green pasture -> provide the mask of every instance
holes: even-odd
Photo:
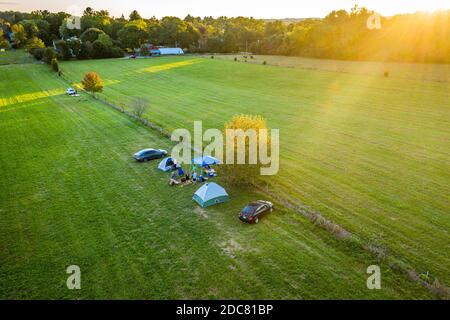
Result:
[[[306,205],[342,226],[368,243],[382,249],[382,253],[395,257],[420,274],[428,274],[429,280],[449,284],[450,246],[449,184],[450,178],[450,87],[448,67],[407,64],[390,64],[390,76],[384,78],[381,67],[373,63],[347,62],[345,72],[330,71],[330,61],[315,60],[308,69],[302,59],[298,68],[272,64],[278,58],[271,58],[270,64],[235,62],[231,59],[193,56],[142,59],[126,59],[65,62],[61,64],[65,76],[76,84],[80,82],[85,72],[97,71],[105,81],[105,91],[99,96],[126,109],[133,97],[145,97],[151,102],[145,118],[167,129],[184,128],[193,129],[193,120],[203,120],[204,128],[221,128],[235,114],[257,114],[265,117],[270,127],[280,129],[281,157],[279,175],[265,179],[271,190],[289,201]],[[256,61],[268,58],[255,57]]]
[[[275,202],[276,210],[255,226],[239,223],[237,213],[247,201],[265,196],[230,188],[230,202],[202,210],[191,199],[196,187],[169,187],[167,174],[156,170],[157,162],[135,163],[131,157],[132,153],[144,147],[171,148],[170,142],[153,131],[84,94],[77,98],[63,94],[67,85],[45,65],[31,64],[0,67],[0,266],[0,299],[112,299],[221,298],[330,299],[433,298],[427,291],[359,248],[354,248],[316,227],[306,219]],[[193,85],[200,87],[209,83],[190,75],[189,68],[226,69],[228,62],[195,61],[192,65],[153,73],[137,72],[148,67],[188,61],[190,58],[137,61],[101,61],[64,64],[65,73],[76,78],[87,69],[97,69],[107,80],[106,97],[125,99],[125,89],[151,97],[153,104],[148,116],[168,126],[190,125],[190,120],[204,116],[210,125],[220,125],[234,112],[226,109],[220,84],[211,82],[202,92],[189,92]],[[310,159],[311,143],[304,135],[314,129],[313,108],[305,103],[305,116],[296,115],[297,129],[284,128],[283,166],[296,166],[296,170],[283,170],[278,179],[280,191],[286,190],[332,217],[342,216],[341,222],[351,221],[348,210],[353,210],[355,222],[347,225],[356,231],[371,235],[386,224],[364,224],[363,216],[373,219],[373,207],[357,202],[362,182],[356,184],[344,210],[338,200],[343,187],[342,172],[336,171],[335,196],[330,195],[327,182],[334,177],[318,180],[314,177],[301,176],[302,171],[313,174],[319,163]],[[222,87],[238,95],[229,97],[231,105],[236,110],[248,104],[248,111],[256,112],[256,101],[269,98],[270,92],[261,93],[253,103],[238,100],[239,95],[250,95],[255,90],[249,78],[249,83]],[[399,242],[403,232],[416,228],[432,229],[436,238],[443,232],[433,224],[422,223],[429,215],[422,213],[401,226],[396,224],[386,236]],[[372,264],[380,264],[382,272],[382,290],[368,290],[366,268]],[[81,290],[66,289],[66,267],[77,264],[81,269]],[[270,115],[263,112],[267,105],[258,106],[273,127],[283,123],[283,109],[290,97],[279,96],[279,106]],[[446,221],[438,207],[442,199],[437,197],[428,205],[443,229]],[[428,241],[420,244],[425,248],[437,250],[441,262],[445,257],[444,241],[438,249]],[[307,149],[286,144],[300,135]],[[426,250],[417,262],[432,267]],[[322,181],[322,190],[315,201],[311,201],[314,190]],[[377,187],[375,176],[363,185]],[[404,211],[396,210],[396,218],[406,219]],[[322,175],[332,165],[322,162]],[[414,186],[396,186],[398,193]],[[386,192],[395,187],[393,182],[386,182]],[[331,162],[337,165],[341,159],[337,153]],[[204,100],[204,110],[194,103]],[[431,173],[425,179],[440,179]],[[391,203],[381,201],[387,211]],[[326,210],[327,200],[334,205]],[[184,88],[190,78],[194,83]],[[273,94],[283,89],[275,86]],[[327,139],[328,145],[339,142]],[[286,172],[295,180],[286,179]],[[299,91],[295,85],[290,93]],[[310,187],[298,192],[310,182]],[[316,139],[326,138],[319,133]],[[231,76],[240,70],[232,70]]]

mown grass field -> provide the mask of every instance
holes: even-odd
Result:
[[[234,189],[229,190],[232,201],[202,211],[191,199],[195,187],[174,188],[167,185],[168,175],[156,170],[157,163],[135,163],[131,158],[132,152],[147,146],[170,148],[169,141],[118,112],[83,94],[78,99],[64,95],[66,84],[44,65],[32,64],[0,66],[0,276],[0,298],[101,299],[114,298],[156,299],[175,298],[252,298],[301,299],[324,298],[433,298],[426,290],[382,263],[382,290],[366,289],[366,266],[378,262],[369,254],[334,238],[298,214],[276,205],[278,209],[256,226],[244,225],[237,220],[237,212],[248,201],[262,196]],[[73,263],[81,267],[81,290],[67,290],[65,268]],[[107,61],[114,66],[139,66],[126,61]],[[107,86],[106,95],[115,92],[113,86]],[[145,61],[143,66],[168,60]],[[163,78],[171,73],[162,72],[154,75]],[[97,61],[99,68],[106,67],[106,62]],[[178,101],[178,93],[171,96]],[[155,100],[154,114],[158,114]],[[79,64],[81,70],[87,64]]]
[[[217,58],[187,56],[129,60],[125,59],[62,63],[62,69],[67,77],[78,83],[86,71],[97,71],[105,81],[105,90],[100,96],[116,104],[126,106],[133,97],[148,97],[152,106],[145,117],[169,130],[180,127],[193,129],[193,120],[203,120],[204,128],[221,128],[233,115],[241,113],[263,115],[271,128],[280,128],[281,150],[280,172],[270,180],[270,190],[294,202],[300,202],[320,212],[367,242],[382,248],[382,252],[399,259],[410,268],[448,285],[450,281],[450,238],[449,193],[450,169],[450,86],[448,68],[438,68],[431,66],[432,72],[422,70],[424,65],[398,64],[392,77],[386,78],[379,74],[380,68],[359,62],[346,72],[330,72],[326,66],[331,62],[323,61],[325,67],[312,70],[229,61]],[[407,71],[406,76],[398,75],[401,70]],[[430,74],[436,75],[430,82]],[[364,72],[356,71],[363,66]]]
[[[393,78],[445,82],[450,82],[450,65],[446,64],[430,64],[404,63],[356,61],[330,60],[288,56],[255,55],[228,54],[223,54],[219,55],[215,55],[215,58],[232,61],[236,58],[238,62],[242,63],[244,62],[256,64],[263,64],[265,60],[267,65],[277,66],[310,70],[357,74],[373,76],[384,76],[384,72],[388,72],[388,77]]]
[[[0,50],[0,65],[18,64],[29,63],[33,63],[37,61],[25,51],[23,50],[18,50],[14,51],[10,50],[7,50],[2,52]]]

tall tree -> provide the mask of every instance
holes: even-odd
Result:
[[[129,21],[141,20],[142,18],[140,14],[139,14],[137,10],[133,10],[130,14],[129,17]]]

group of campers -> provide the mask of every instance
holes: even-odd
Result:
[[[171,172],[169,181],[169,185],[183,185],[194,184],[205,182],[194,194],[192,199],[198,203],[202,207],[206,207],[228,201],[229,197],[224,188],[213,182],[209,184],[208,180],[217,175],[212,166],[220,163],[219,159],[209,156],[200,157],[194,158],[188,172],[184,171],[174,158],[170,157],[164,158],[159,164],[157,168],[165,172]]]
[[[164,158],[159,164],[158,168],[164,172],[168,172],[172,171],[169,181],[169,185],[177,185],[182,184],[182,185],[200,182],[205,182],[210,178],[216,176],[216,172],[211,166],[221,163],[218,159],[210,156],[205,156],[201,157],[195,158],[192,161],[192,166],[186,174],[182,167],[178,163],[176,159],[171,157]]]
[[[204,182],[208,180],[208,178],[216,176],[215,170],[208,165],[199,169],[199,174],[197,174],[197,168],[194,164],[190,173],[185,173],[180,165],[176,165],[170,177],[169,184],[172,185],[184,184],[184,185],[192,183],[195,185],[198,182]]]

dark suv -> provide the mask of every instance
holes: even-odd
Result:
[[[160,149],[144,149],[140,151],[139,151],[133,155],[133,158],[137,161],[142,162],[151,160],[155,159],[159,159],[164,157],[167,155],[167,151]]]
[[[239,215],[239,219],[244,222],[251,223],[258,223],[261,216],[263,214],[267,212],[272,212],[273,208],[273,204],[271,202],[263,200],[257,200],[257,201],[249,203],[240,213]]]

